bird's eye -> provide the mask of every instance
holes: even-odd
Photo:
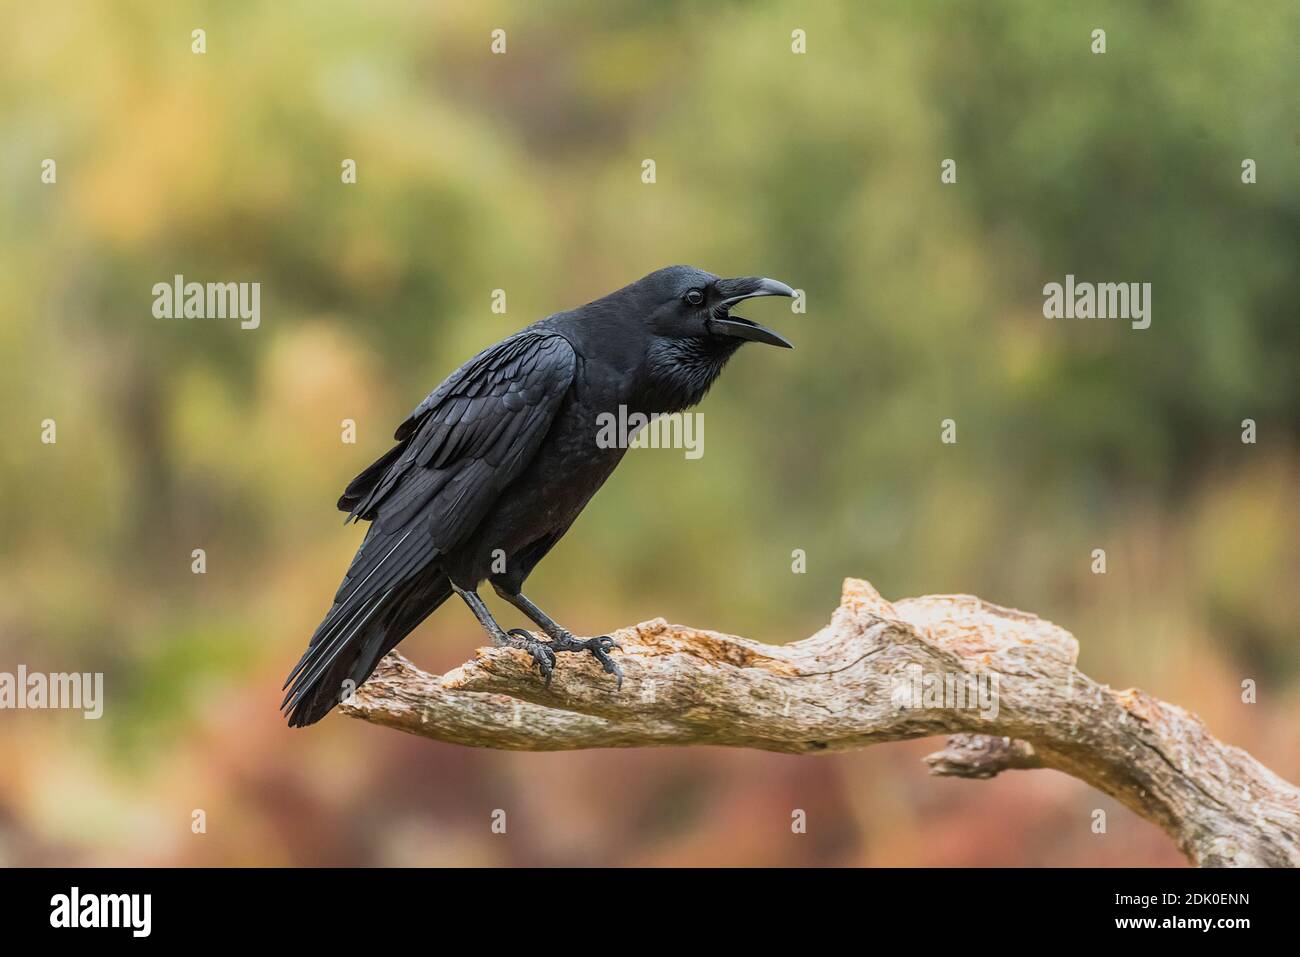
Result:
[[[690,289],[684,297],[686,302],[693,306],[698,306],[702,304],[704,300],[704,295],[702,291],[698,289]]]

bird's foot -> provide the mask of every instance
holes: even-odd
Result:
[[[556,661],[555,649],[551,643],[540,640],[530,633],[522,629],[515,628],[508,631],[507,646],[523,649],[531,655],[533,662],[545,679],[545,683],[549,688]]]
[[[556,652],[567,652],[574,653],[586,651],[593,655],[606,673],[616,675],[617,689],[621,690],[623,670],[610,656],[610,651],[622,648],[607,635],[581,640],[566,632],[553,637],[551,642],[544,642],[522,629],[512,629],[507,633],[512,636],[511,645],[529,651],[545,679],[545,684],[549,687],[554,669]]]
[[[621,647],[608,636],[599,636],[584,640],[579,640],[570,636],[568,642],[571,646],[564,649],[570,651],[589,651],[602,666],[605,673],[616,675],[616,690],[621,690],[623,678],[623,672],[620,666],[610,656],[609,652],[616,648],[622,651]]]

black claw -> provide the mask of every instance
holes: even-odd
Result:
[[[534,664],[545,679],[545,686],[549,688],[554,671],[556,660],[555,652],[550,645],[535,638],[531,633],[519,628],[509,629],[507,634],[516,638],[520,642],[517,646],[529,652]]]
[[[609,656],[609,652],[614,649],[622,650],[621,646],[607,636],[600,636],[581,643],[601,664],[606,673],[615,675],[617,679],[616,689],[621,690],[623,679],[623,673],[621,667]]]
[[[609,656],[609,652],[616,649],[622,651],[622,647],[608,636],[600,636],[580,641],[570,635],[563,635],[550,642],[539,640],[532,633],[520,628],[513,628],[506,633],[516,639],[514,646],[528,651],[545,680],[545,685],[549,689],[557,661],[556,652],[577,652],[586,651],[592,654],[601,665],[605,673],[616,675],[617,689],[621,690],[624,675],[620,666]]]

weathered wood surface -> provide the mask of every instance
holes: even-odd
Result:
[[[1164,828],[1193,863],[1205,866],[1300,866],[1300,792],[1242,750],[1217,741],[1194,714],[1133,689],[1119,691],[1095,682],[1076,669],[1078,645],[1072,634],[1044,619],[967,596],[929,596],[888,603],[865,581],[848,579],[830,624],[808,639],[778,646],[653,620],[611,634],[624,650],[614,653],[626,676],[621,692],[589,655],[562,655],[550,689],[544,686],[526,653],[508,648],[479,648],[476,658],[442,676],[429,675],[394,652],[341,709],[350,716],[434,739],[477,747],[538,751],[606,747],[717,745],[811,754],[845,750],[887,741],[950,734],[946,748],[926,758],[933,774],[979,778],[1018,768],[1056,768],[1091,784]],[[942,687],[944,680],[986,693],[955,706],[928,707],[924,689]]]

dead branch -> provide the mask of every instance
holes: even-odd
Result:
[[[807,639],[780,647],[654,620],[613,633],[626,677],[622,690],[586,655],[564,655],[548,690],[524,652],[507,648],[480,648],[475,659],[441,676],[429,675],[394,652],[341,709],[348,715],[418,735],[469,746],[537,751],[608,747],[720,745],[796,753],[824,753],[941,734],[952,735],[944,749],[926,758],[933,774],[987,779],[1007,769],[1055,767],[1111,795],[1166,830],[1193,863],[1204,866],[1300,866],[1300,792],[1243,751],[1214,739],[1196,716],[1135,689],[1115,691],[1076,670],[1077,642],[1069,632],[1041,618],[967,596],[929,596],[889,603],[866,581],[848,579],[830,624]]]

